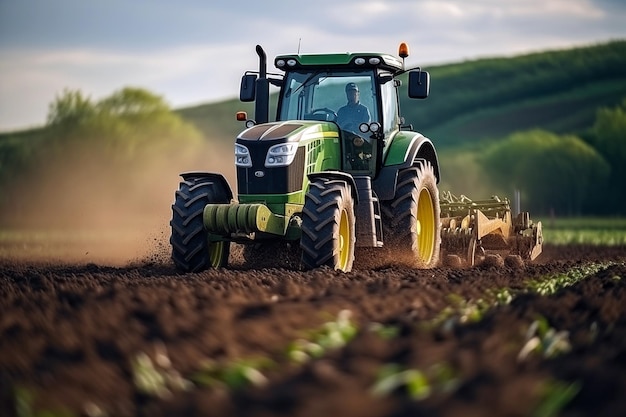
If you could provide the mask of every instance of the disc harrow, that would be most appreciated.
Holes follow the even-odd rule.
[[[450,192],[442,192],[440,199],[442,244],[441,248],[445,263],[452,265],[461,265],[474,266],[490,254],[499,255],[504,258],[509,257],[518,257],[525,261],[533,261],[542,251],[543,238],[541,222],[533,223],[528,212],[520,212],[513,219],[509,199],[503,200],[496,196],[485,200],[472,200],[462,194],[459,198]]]

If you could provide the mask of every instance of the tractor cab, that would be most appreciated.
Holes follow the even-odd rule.
[[[265,122],[268,109],[264,106],[270,95],[264,91],[271,83],[280,87],[275,121],[310,121],[325,122],[338,132],[341,148],[339,170],[355,175],[366,175],[373,178],[377,177],[395,135],[402,129],[404,121],[400,114],[398,88],[402,83],[396,77],[405,72],[403,60],[391,55],[370,53],[348,53],[344,54],[304,55],[282,55],[275,58],[274,65],[285,74],[267,74],[263,68],[257,73],[246,72],[242,80],[240,95],[242,101],[256,101],[256,120],[248,120],[248,127]],[[418,69],[409,72],[409,89],[411,98],[427,98],[429,90],[429,74]],[[408,57],[408,50],[404,44],[400,48],[400,58]],[[260,53],[262,66],[265,58]]]
[[[371,70],[363,71],[347,71],[317,70],[312,72],[308,71],[290,71],[286,75],[279,99],[277,120],[314,120],[336,124],[340,134],[342,149],[342,171],[368,174],[373,176],[376,171],[376,161],[378,153],[378,135],[371,132],[380,132],[380,120],[377,85],[375,79],[375,72]]]

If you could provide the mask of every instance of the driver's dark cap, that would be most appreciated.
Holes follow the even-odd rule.
[[[351,82],[346,85],[345,90],[346,92],[351,91],[359,91],[358,87],[355,83]]]

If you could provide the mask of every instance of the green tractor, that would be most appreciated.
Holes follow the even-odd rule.
[[[404,60],[408,55],[408,47],[401,43],[398,57],[386,54],[368,53],[281,55],[275,58],[274,65],[282,74],[267,73],[266,52],[258,45],[259,71],[245,73],[241,81],[240,101],[255,103],[253,120],[241,111],[236,117],[247,124],[236,140],[234,158],[237,176],[237,201],[225,177],[218,173],[193,172],[181,174],[183,179],[175,195],[171,225],[172,257],[177,269],[187,272],[227,266],[231,242],[244,244],[244,253],[271,247],[279,241],[301,249],[301,265],[305,270],[325,266],[345,272],[351,271],[357,250],[375,254],[377,249],[385,250],[399,263],[424,268],[437,266],[441,244],[441,210],[437,185],[440,176],[438,159],[433,142],[404,123],[399,106],[400,75],[407,73],[409,98],[424,99],[429,95],[429,74],[419,68],[405,69]],[[270,84],[280,88],[275,121],[269,121]]]
[[[242,78],[240,101],[255,101],[255,118],[248,121],[246,114],[238,114],[238,119],[246,121],[246,128],[236,139],[234,156],[237,175],[237,202],[226,179],[219,173],[192,172],[183,174],[173,207],[171,244],[173,261],[180,271],[198,271],[227,265],[231,241],[246,244],[249,250],[278,241],[289,242],[300,247],[302,268],[309,269],[324,266],[347,272],[352,270],[356,248],[392,248],[395,259],[416,266],[428,268],[437,265],[440,245],[439,195],[437,187],[439,168],[436,152],[431,141],[405,124],[400,114],[398,92],[400,74],[408,73],[408,93],[411,98],[425,99],[429,92],[429,74],[419,68],[406,70],[403,61],[408,55],[408,48],[402,43],[398,57],[386,54],[360,53],[309,55],[282,55],[275,58],[274,65],[285,74],[268,74],[265,53],[259,45],[256,49],[260,63],[259,72],[246,72]],[[275,121],[269,122],[269,84],[280,87]]]

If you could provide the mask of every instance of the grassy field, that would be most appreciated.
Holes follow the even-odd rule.
[[[544,238],[545,243],[556,245],[572,245],[579,244],[602,245],[611,246],[622,245],[626,246],[626,218],[591,218],[583,217],[581,218],[566,218],[550,219],[542,221]]]

